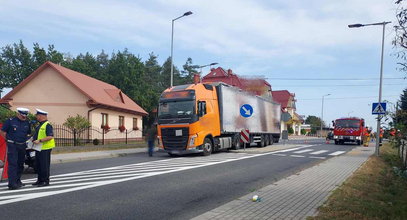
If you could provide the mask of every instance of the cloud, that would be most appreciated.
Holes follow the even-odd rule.
[[[17,29],[23,32],[39,36],[45,34],[56,37],[62,36],[93,41],[105,41],[120,42],[131,47],[147,48],[155,50],[169,47],[169,43],[171,31],[171,19],[181,15],[185,12],[191,10],[195,14],[175,21],[175,45],[182,50],[195,50],[218,56],[229,56],[241,59],[253,58],[265,61],[272,59],[288,58],[306,56],[306,61],[313,65],[319,64],[315,60],[330,62],[336,61],[329,53],[339,47],[351,50],[355,47],[367,48],[377,44],[381,31],[379,27],[369,27],[357,29],[348,29],[347,24],[358,22],[377,22],[394,19],[395,7],[392,1],[374,0],[360,0],[326,1],[322,0],[298,1],[260,1],[227,0],[221,1],[205,0],[190,1],[184,0],[166,1],[162,0],[152,1],[129,1],[97,0],[83,1],[79,0],[63,1],[50,1],[44,0],[30,1],[26,0],[23,4],[19,1],[9,1],[3,2],[0,18],[7,22],[2,24],[2,28]],[[388,40],[392,38],[389,31]]]

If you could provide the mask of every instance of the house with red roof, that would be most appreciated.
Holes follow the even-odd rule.
[[[293,130],[295,134],[300,135],[301,133],[301,125],[304,121],[301,116],[296,113],[296,107],[295,102],[296,104],[295,94],[290,92],[286,90],[279,90],[275,91],[272,91],[273,100],[281,104],[282,112],[284,114],[289,114],[291,119],[285,122],[283,120],[281,123],[281,130],[287,130],[290,126]]]
[[[210,72],[202,78],[202,82],[204,83],[219,82],[223,82],[230,85],[237,87],[241,89],[252,93],[256,95],[271,99],[272,98],[271,91],[271,86],[265,79],[246,78],[239,76],[230,69],[229,68],[226,72],[223,68],[220,67],[216,68],[212,68]]]
[[[130,138],[141,138],[142,117],[147,115],[148,113],[119,89],[112,85],[48,61],[42,65],[19,84],[16,87],[0,100],[0,104],[7,104],[13,111],[18,107],[25,107],[30,109],[30,112],[35,113],[35,109],[38,108],[48,112],[48,120],[54,125],[62,125],[68,117],[73,116],[80,115],[88,119],[94,128],[110,128],[111,132],[106,132],[103,138],[107,139],[122,136],[124,132],[116,128],[121,127],[133,132],[127,132]],[[102,138],[101,133],[95,132],[91,138]]]

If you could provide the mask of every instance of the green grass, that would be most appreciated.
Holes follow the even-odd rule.
[[[318,216],[306,218],[309,219],[399,219],[407,219],[407,179],[404,179],[394,174],[392,167],[400,164],[397,154],[397,149],[393,148],[386,143],[381,149],[381,157],[373,156],[341,186],[335,190],[324,205],[320,207]]]

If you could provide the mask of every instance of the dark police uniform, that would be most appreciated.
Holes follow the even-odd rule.
[[[8,167],[8,187],[11,189],[15,189],[20,187],[23,185],[21,181],[21,176],[24,166],[26,143],[31,133],[30,124],[28,120],[22,121],[18,117],[14,117],[5,121],[2,128],[2,131],[6,132],[7,151]]]

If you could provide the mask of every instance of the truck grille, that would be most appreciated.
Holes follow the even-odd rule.
[[[189,130],[186,126],[181,128],[163,128],[161,129],[162,139],[165,151],[166,150],[185,150],[187,145],[189,134]]]

